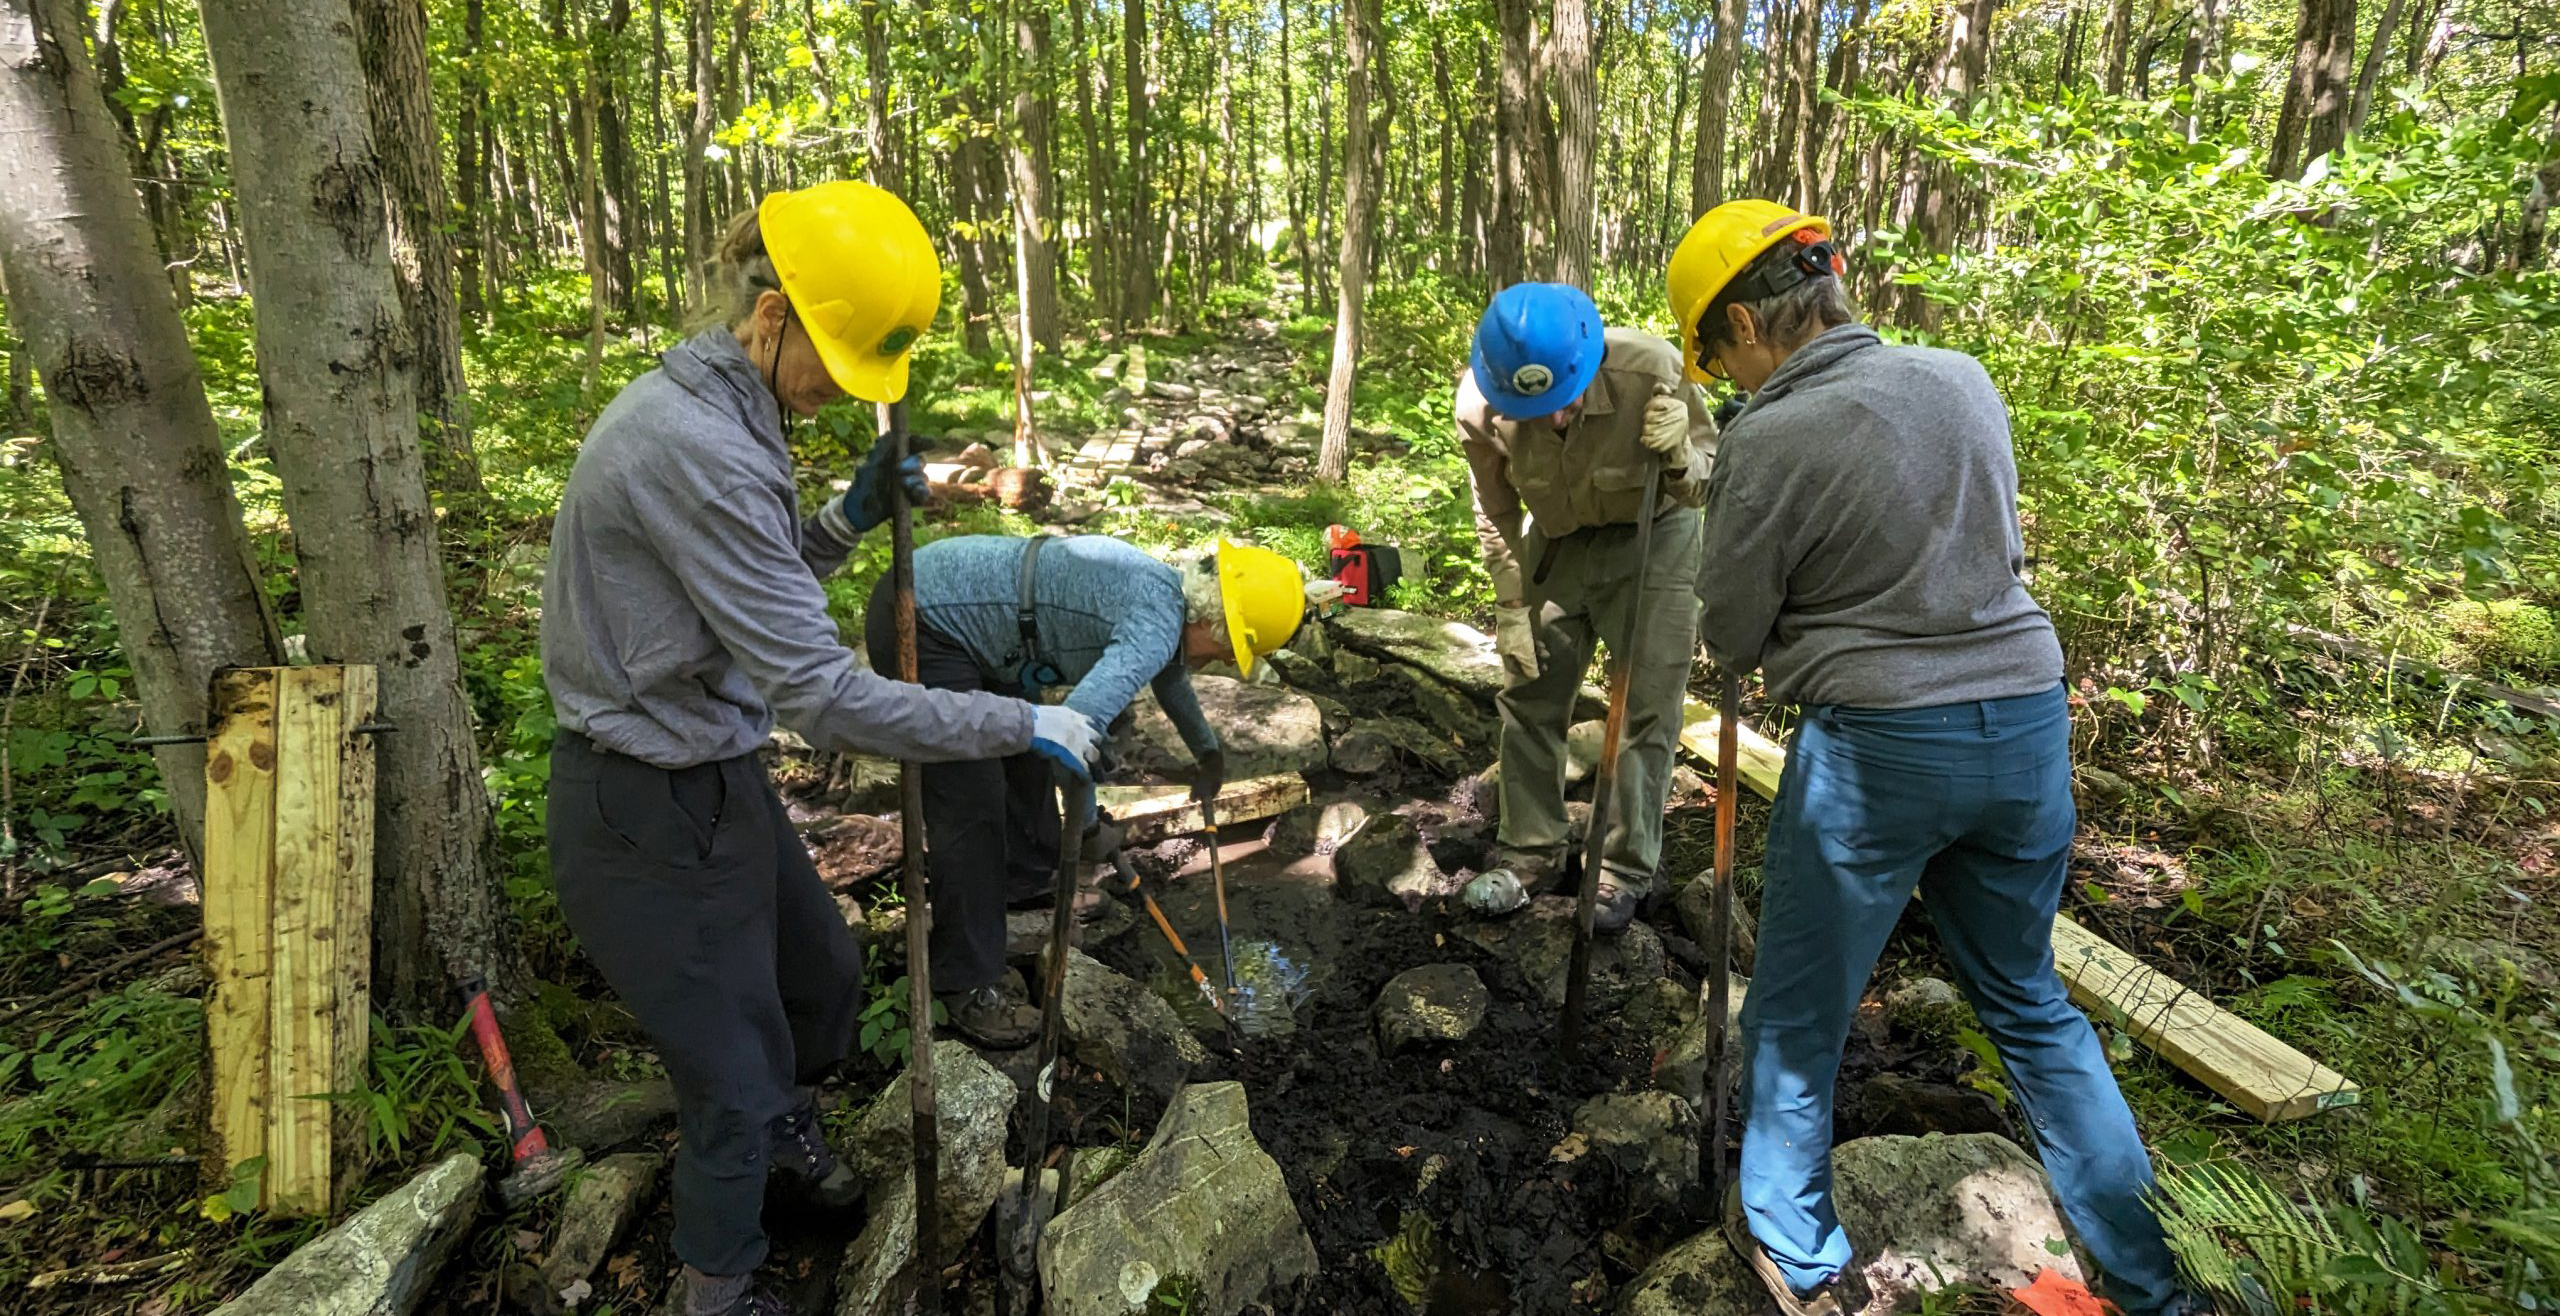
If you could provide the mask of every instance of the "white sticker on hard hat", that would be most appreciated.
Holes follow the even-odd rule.
[[[1530,363],[1516,368],[1512,373],[1510,382],[1515,392],[1526,395],[1542,393],[1554,385],[1554,376],[1550,369],[1542,364]]]

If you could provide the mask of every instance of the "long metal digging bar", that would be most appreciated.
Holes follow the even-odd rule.
[[[1111,860],[1129,892],[1136,894],[1162,936],[1185,966],[1194,985],[1229,1030],[1231,1046],[1234,1024],[1227,1007],[1166,915],[1146,887],[1124,851],[1114,851]]]
[[[1714,846],[1711,901],[1710,970],[1706,1008],[1709,1028],[1707,1136],[1700,1140],[1702,1181],[1710,1186],[1710,1202],[1723,1203],[1727,1162],[1726,1116],[1728,1095],[1726,1086],[1733,904],[1734,841],[1739,784],[1738,755],[1739,677],[1720,671]]]
[[[1613,813],[1614,795],[1632,676],[1637,667],[1643,627],[1642,593],[1649,566],[1653,526],[1663,478],[1659,465],[1646,486],[1637,523],[1636,558],[1632,579],[1636,597],[1628,606],[1624,632],[1617,643],[1601,752],[1593,782],[1593,803],[1585,841],[1565,1002],[1559,1030],[1559,1053],[1568,1060],[1580,1051],[1598,892],[1605,841]]]
[[[1210,853],[1219,946],[1227,1003],[1231,1008],[1237,998],[1238,987],[1232,950],[1221,841],[1216,814],[1216,797],[1214,793],[1201,800],[1204,829]]]
[[[910,990],[908,1017],[911,1044],[909,1058],[915,1210],[915,1247],[918,1308],[926,1316],[938,1316],[942,1309],[938,1194],[939,1126],[932,1044],[932,994],[929,958],[930,908],[924,864],[924,823],[919,764],[902,760],[899,771],[903,859],[900,887],[907,914],[906,935]],[[900,678],[912,684],[918,681],[918,649],[913,567],[914,543],[912,516],[901,471],[908,448],[905,406],[901,401],[881,407],[879,442],[887,444],[892,506],[893,596]]]
[[[1063,1002],[1067,963],[1076,927],[1074,904],[1082,867],[1083,820],[1094,814],[1094,785],[1088,780],[1070,779],[1064,787],[1066,820],[1062,832],[1047,958],[1043,973],[1042,1016],[1021,1178],[1017,1196],[1016,1230],[1037,1231],[1044,1217],[1035,1209],[1039,1174],[1046,1156],[1053,1117],[1056,1076],[1063,1039]],[[1018,1243],[1005,1248],[1007,1306],[1016,1313],[1029,1311],[1028,1285],[1036,1276],[1026,1271],[1035,1251]]]

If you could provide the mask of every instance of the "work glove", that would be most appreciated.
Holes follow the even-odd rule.
[[[876,442],[843,495],[820,510],[825,527],[849,544],[890,518],[893,511],[888,443]],[[920,453],[925,441],[911,434],[906,457],[896,465],[897,483],[902,484],[909,506],[922,506],[931,499]]]
[[[1641,437],[1643,444],[1674,468],[1686,467],[1689,437],[1689,414],[1685,403],[1678,397],[1657,397],[1648,401]]]
[[[1205,752],[1197,756],[1190,784],[1191,788],[1190,797],[1194,803],[1206,803],[1213,800],[1222,792],[1226,777],[1226,763],[1222,749]]]
[[[1092,765],[1100,752],[1103,730],[1100,725],[1080,712],[1063,705],[1035,705],[1032,750],[1048,758],[1059,768],[1079,779],[1090,782],[1093,775]]]
[[[1496,612],[1496,649],[1506,669],[1514,678],[1524,681],[1536,679],[1540,669],[1530,611],[1525,605],[1498,605]]]

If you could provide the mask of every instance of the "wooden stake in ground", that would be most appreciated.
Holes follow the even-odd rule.
[[[1561,1053],[1569,1059],[1580,1047],[1596,912],[1597,888],[1612,808],[1632,676],[1636,666],[1643,623],[1640,607],[1629,605],[1624,634],[1616,641],[1601,755],[1594,774],[1593,803],[1586,835],[1566,995],[1559,1035]],[[1649,565],[1653,525],[1662,483],[1661,469],[1657,464],[1640,506],[1632,580],[1639,596]]]
[[[924,825],[919,764],[902,760],[899,771],[903,854],[901,890],[907,913],[906,939],[909,970],[910,1085],[915,1186],[915,1247],[919,1308],[929,1316],[942,1310],[938,1186],[939,1134],[934,1062],[929,950],[931,914],[923,856]],[[913,528],[902,469],[908,442],[903,402],[880,407],[880,443],[891,446],[886,460],[892,503],[892,581],[900,679],[918,682],[918,651],[913,566]]]

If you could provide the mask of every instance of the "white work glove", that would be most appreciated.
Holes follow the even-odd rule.
[[[1536,679],[1540,670],[1530,611],[1525,605],[1496,606],[1496,649],[1506,669],[1516,678],[1524,681]]]
[[[1690,417],[1685,403],[1679,398],[1658,396],[1648,402],[1641,437],[1643,444],[1667,462],[1683,468],[1687,460]]]
[[[1031,748],[1080,779],[1091,780],[1093,763],[1102,744],[1102,728],[1083,714],[1064,705],[1035,705],[1034,733]]]

